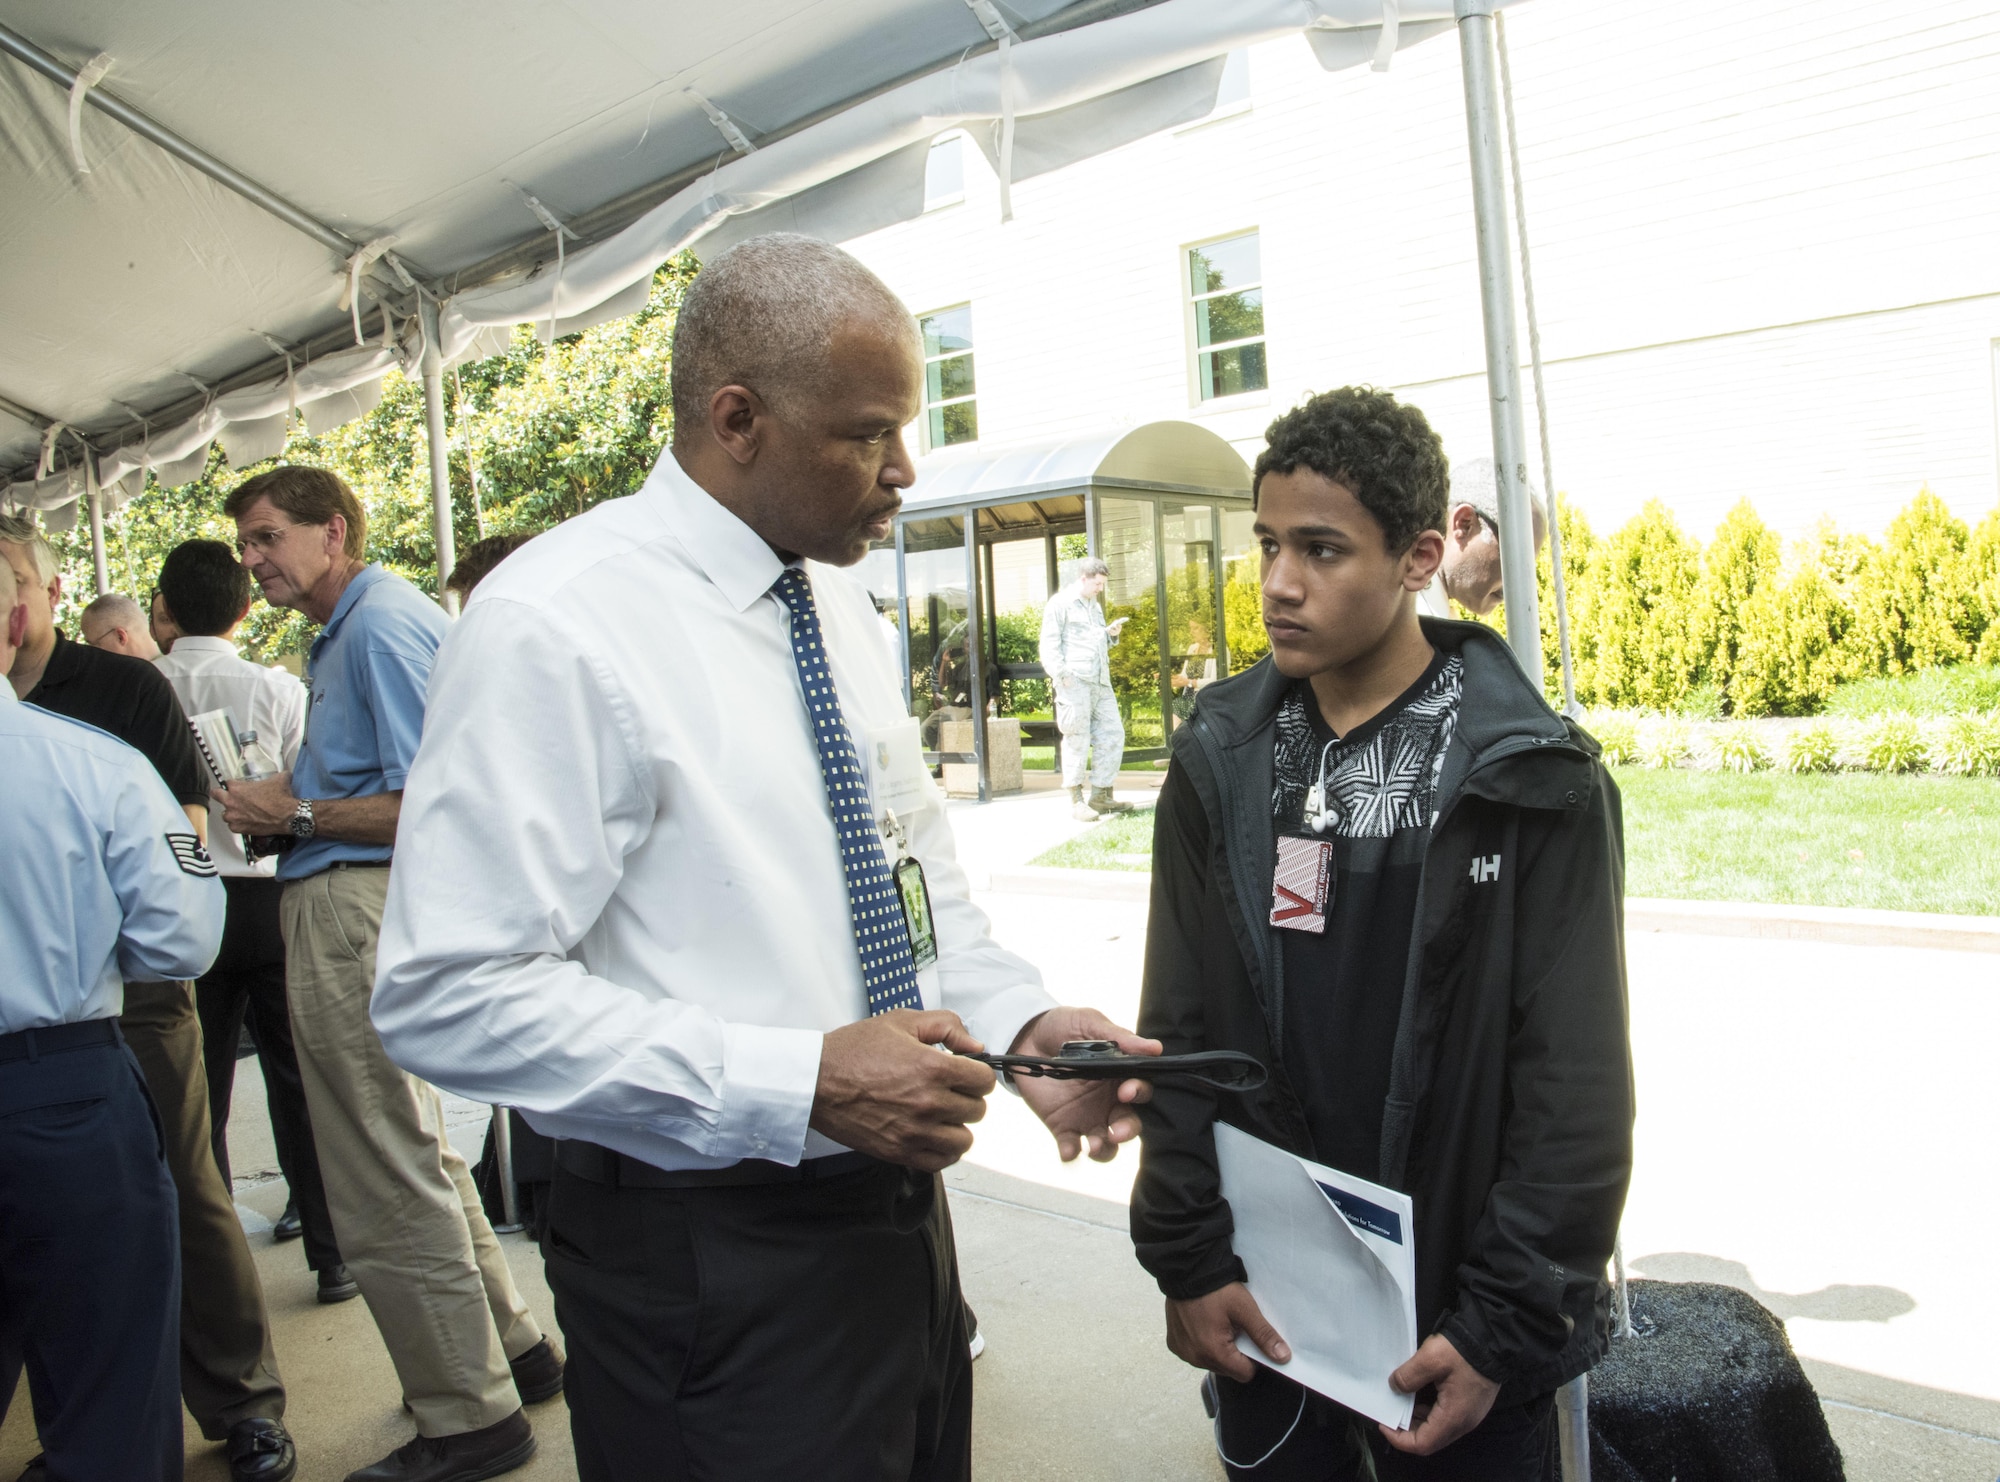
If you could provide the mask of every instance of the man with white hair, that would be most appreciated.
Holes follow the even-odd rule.
[[[544,1259],[571,1356],[566,1392],[582,1482],[709,1478],[956,1482],[971,1471],[971,1354],[940,1170],[966,1153],[994,1073],[957,1052],[1055,1053],[1066,1040],[1109,1039],[1131,1054],[1158,1050],[1092,1010],[1056,1007],[1032,965],[997,946],[974,905],[867,589],[845,571],[887,534],[915,471],[901,431],[922,411],[923,358],[914,320],[886,286],[846,252],[802,235],[753,237],[714,258],[685,294],[673,341],[674,438],[642,488],[548,530],[486,578],[441,646],[420,750],[407,779],[372,1012],[388,1051],[413,1072],[464,1095],[517,1108],[559,1143]],[[1143,1083],[1028,1081],[1019,1088],[1068,1157],[1110,1158],[1134,1133]]]
[[[1075,579],[1056,593],[1045,606],[1039,642],[1039,659],[1051,682],[1059,731],[1063,780],[1071,796],[1073,818],[1092,823],[1103,815],[1131,811],[1131,805],[1115,801],[1113,790],[1124,750],[1124,728],[1109,669],[1109,647],[1116,643],[1126,618],[1107,623],[1100,603],[1108,584],[1108,563],[1092,555],[1077,563]],[[1088,760],[1089,798],[1085,798],[1086,756]]]
[[[80,614],[79,625],[84,642],[91,647],[148,661],[156,660],[162,651],[149,630],[147,614],[133,598],[121,593],[106,593],[88,604]]]
[[[1445,532],[1445,555],[1432,582],[1418,593],[1419,612],[1432,617],[1453,618],[1452,601],[1478,617],[1491,613],[1503,600],[1498,498],[1493,459],[1479,458],[1466,461],[1453,470]],[[1535,546],[1538,553],[1547,536],[1541,492],[1530,483],[1528,487]]]

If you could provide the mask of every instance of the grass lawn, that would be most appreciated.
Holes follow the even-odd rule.
[[[2000,916],[2000,781],[1939,776],[1739,774],[1621,768],[1615,774],[1624,797],[1629,893],[1633,896],[1854,907]],[[1034,860],[1037,865],[1140,870],[1148,868],[1152,814],[1145,810],[1110,821]]]

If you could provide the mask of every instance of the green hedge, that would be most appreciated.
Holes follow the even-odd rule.
[[[1589,705],[1744,716],[1804,716],[1826,709],[1838,687],[1887,676],[1911,675],[1969,661],[2000,663],[2000,507],[1971,530],[1926,488],[1895,518],[1880,541],[1836,531],[1828,520],[1788,550],[1746,501],[1727,514],[1706,549],[1683,532],[1667,507],[1655,500],[1609,537],[1598,537],[1572,502],[1559,502],[1578,694]],[[1546,664],[1552,694],[1559,686],[1549,558],[1545,550],[1540,564]]]

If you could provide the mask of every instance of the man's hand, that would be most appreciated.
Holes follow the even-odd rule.
[[[824,1039],[810,1126],[843,1146],[893,1163],[932,1173],[957,1161],[973,1144],[967,1125],[984,1117],[985,1097],[996,1085],[994,1073],[986,1065],[932,1048],[977,1052],[983,1049],[953,1012],[897,1009],[830,1031]]]
[[[239,779],[222,790],[211,790],[211,796],[223,810],[224,819],[231,832],[252,836],[290,835],[293,815],[299,801],[291,789],[291,779],[288,773],[260,780]]]
[[[1435,1385],[1435,1403],[1416,1405],[1410,1431],[1381,1427],[1390,1446],[1407,1454],[1424,1456],[1436,1453],[1483,1423],[1501,1387],[1474,1369],[1445,1337],[1436,1333],[1424,1341],[1415,1356],[1390,1375],[1391,1386],[1400,1393],[1410,1394]]]
[[[1021,1095],[1054,1135],[1062,1161],[1069,1162],[1086,1150],[1094,1161],[1107,1162],[1116,1157],[1118,1146],[1138,1136],[1140,1128],[1135,1114],[1113,1115],[1121,1106],[1149,1100],[1153,1091],[1149,1082],[1135,1078],[1124,1082],[1067,1080],[1017,1075],[1012,1078]],[[1020,1031],[1009,1053],[1042,1056],[1056,1056],[1065,1042],[1096,1039],[1114,1041],[1124,1054],[1157,1055],[1163,1050],[1160,1042],[1139,1037],[1090,1008],[1057,1008],[1040,1014]]]
[[[1170,1350],[1187,1364],[1247,1383],[1255,1376],[1255,1363],[1235,1346],[1237,1332],[1246,1333],[1263,1353],[1279,1364],[1290,1362],[1291,1350],[1264,1317],[1245,1285],[1234,1282],[1202,1297],[1184,1301],[1169,1298],[1166,1303],[1167,1340]]]

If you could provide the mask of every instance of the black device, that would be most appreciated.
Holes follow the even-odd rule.
[[[998,1072],[1059,1079],[1119,1080],[1134,1078],[1162,1082],[1195,1082],[1231,1092],[1248,1092],[1262,1088],[1268,1081],[1267,1069],[1252,1056],[1236,1051],[1213,1051],[1174,1055],[1134,1055],[1121,1052],[1112,1040],[1084,1040],[1063,1043],[1057,1056],[1041,1056],[979,1053],[964,1056],[989,1065]]]

